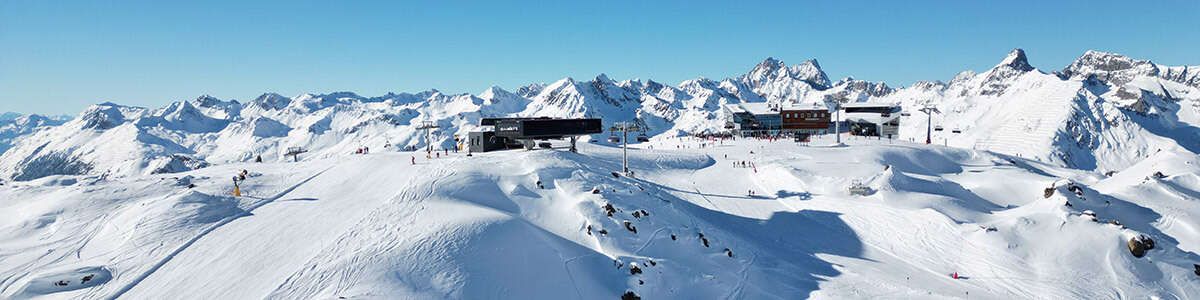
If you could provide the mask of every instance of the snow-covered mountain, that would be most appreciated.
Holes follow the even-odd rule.
[[[30,114],[26,115],[15,113],[4,113],[0,115],[0,153],[3,153],[13,146],[17,138],[23,136],[31,134],[38,130],[59,125],[65,123],[69,118],[61,116],[53,116],[49,117],[35,114]]]
[[[672,86],[651,80],[573,79],[527,85],[512,92],[494,86],[476,94],[448,94],[435,90],[368,97],[349,92],[284,96],[269,92],[246,102],[203,96],[150,109],[101,102],[60,124],[31,116],[0,122],[13,131],[13,146],[0,157],[0,298],[31,299],[451,298],[602,299],[640,296],[648,299],[777,298],[1190,299],[1200,297],[1200,201],[1200,131],[1200,91],[1190,67],[1167,67],[1110,53],[1088,52],[1060,72],[1040,71],[1019,48],[988,70],[963,72],[946,81],[920,81],[904,88],[850,78],[830,81],[814,60],[791,66],[770,58],[740,76],[718,80],[696,78]],[[812,104],[847,102],[896,103],[912,114],[902,118],[901,139],[924,139],[926,119],[916,108],[935,106],[943,113],[932,116],[937,146],[853,137],[835,147],[832,135],[817,135],[810,146],[770,139],[706,140],[673,136],[724,129],[722,105],[741,102]],[[603,143],[581,145],[579,151],[507,151],[424,158],[404,146],[452,146],[454,137],[475,129],[480,119],[495,116],[594,116],[611,122],[638,120],[657,137],[626,152]],[[311,150],[296,164],[282,154],[296,146]],[[415,125],[438,124],[430,139]],[[616,174],[624,157],[634,176]],[[347,155],[363,145],[372,148],[370,155]],[[229,178],[234,173],[246,176],[235,189]]]
[[[947,83],[923,81],[872,101],[900,103],[913,115],[902,120],[901,138],[923,140],[926,134],[926,116],[916,111],[927,104],[937,107],[943,114],[933,116],[932,123],[943,127],[944,131],[934,132],[934,141],[960,147],[983,149],[1042,160],[1080,169],[1103,171],[1119,171],[1158,151],[1179,148],[1200,154],[1200,89],[1187,83],[1191,78],[1173,73],[1166,77],[1159,69],[1184,70],[1189,68],[1164,67],[1114,54],[1089,51],[1061,72],[1044,72],[1030,66],[1023,50],[1016,49],[993,68],[981,73],[963,72]]]
[[[480,118],[507,116],[602,117],[606,123],[635,120],[648,126],[650,135],[668,137],[722,130],[727,117],[720,107],[728,103],[761,102],[808,105],[836,102],[869,102],[899,104],[912,114],[902,119],[901,139],[924,140],[926,119],[916,109],[931,104],[944,113],[933,116],[933,123],[946,129],[933,134],[935,141],[958,147],[983,149],[1047,161],[1074,168],[1101,171],[1119,171],[1164,148],[1179,148],[1200,153],[1200,78],[1195,67],[1164,66],[1111,53],[1089,51],[1059,72],[1046,72],[1031,66],[1024,51],[1016,48],[991,69],[980,72],[966,71],[947,81],[924,81],[902,88],[851,78],[831,81],[814,59],[792,66],[770,57],[741,75],[721,80],[698,78],[671,85],[649,80],[614,80],[603,74],[587,81],[565,78],[549,84],[529,84],[512,92],[495,87],[473,94],[446,94],[436,90],[365,97],[349,92],[310,94],[288,97],[269,92],[245,103],[204,96],[154,109],[122,106],[108,102],[91,106],[70,122],[41,130],[14,130],[9,139],[14,147],[0,155],[0,178],[27,180],[55,174],[106,174],[122,176],[181,171],[214,164],[253,160],[256,156],[278,161],[287,147],[303,147],[313,151],[309,157],[325,157],[367,146],[376,149],[400,149],[406,146],[452,147],[454,138],[476,128]],[[414,125],[425,123],[437,124],[430,141]]]

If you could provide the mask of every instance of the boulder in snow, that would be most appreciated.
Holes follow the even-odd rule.
[[[627,291],[621,296],[621,300],[642,300],[640,299],[642,298],[632,291]]]
[[[1127,246],[1132,255],[1138,258],[1140,258],[1144,256],[1147,250],[1151,249],[1140,237],[1133,237],[1127,242]]]

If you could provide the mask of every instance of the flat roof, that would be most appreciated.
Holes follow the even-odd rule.
[[[748,113],[757,115],[774,114],[778,114],[778,110],[772,110],[769,103],[763,102],[753,102],[749,103],[726,104],[726,108],[732,112],[737,113]]]
[[[815,110],[826,111],[830,111],[829,107],[821,103],[811,102],[807,104],[794,104],[783,106],[781,110],[795,111],[804,110],[810,111]]]
[[[847,103],[840,105],[844,108],[873,108],[880,107],[878,108],[891,107],[898,107],[898,104],[884,103],[879,103],[857,102]]]
[[[899,118],[900,114],[896,114],[885,117],[878,113],[843,113],[842,116],[843,120],[847,121],[860,122],[868,122],[876,124],[880,124],[892,121]]]

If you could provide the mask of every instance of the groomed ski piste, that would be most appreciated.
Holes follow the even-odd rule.
[[[1182,150],[1162,151],[1110,177],[991,152],[895,141],[847,138],[845,147],[834,147],[831,135],[804,145],[788,140],[661,138],[628,149],[633,176],[621,176],[621,148],[605,143],[581,143],[580,153],[552,150],[451,153],[435,158],[387,149],[363,155],[341,155],[289,163],[231,163],[180,173],[109,179],[98,176],[54,176],[0,186],[0,297],[16,299],[320,299],[351,298],[432,299],[616,299],[629,292],[645,299],[952,298],[1015,299],[1200,299],[1200,279],[1192,268],[1200,259],[1200,157]],[[1156,241],[1141,259],[1131,255],[1126,242],[1142,234]],[[232,196],[232,176],[247,169],[239,197]],[[852,195],[847,189],[856,181],[868,187],[867,195]]]

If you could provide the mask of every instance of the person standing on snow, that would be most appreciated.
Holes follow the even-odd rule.
[[[415,165],[415,156],[410,157],[411,159],[411,164],[414,165]]]

